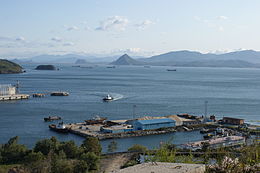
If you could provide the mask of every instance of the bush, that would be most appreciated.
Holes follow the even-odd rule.
[[[144,146],[139,144],[134,144],[132,147],[128,148],[128,151],[133,151],[140,152],[144,153],[148,150],[147,147]]]
[[[99,158],[100,160],[99,155],[98,157],[95,153],[91,152],[87,152],[89,153],[83,153],[80,158],[82,160],[83,160],[88,164],[89,170],[98,170],[99,166],[98,167],[99,163]]]
[[[74,173],[86,173],[88,170],[88,164],[85,162],[87,161],[81,160],[77,162],[74,167]]]

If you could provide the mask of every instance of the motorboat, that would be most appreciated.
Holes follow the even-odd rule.
[[[110,101],[114,100],[114,98],[108,94],[107,96],[103,98],[103,101]]]

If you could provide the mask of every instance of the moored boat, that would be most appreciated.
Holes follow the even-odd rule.
[[[70,94],[67,92],[53,92],[49,95],[54,96],[68,96]]]
[[[61,117],[57,116],[48,116],[50,117],[46,117],[45,116],[44,121],[48,121],[61,120]]]
[[[203,136],[205,140],[206,139],[210,139],[213,138],[214,135],[210,133],[207,134]]]
[[[210,129],[202,128],[204,129],[200,130],[200,133],[203,134],[213,132],[217,130],[213,129]]]
[[[52,124],[49,125],[49,128],[54,131],[56,131],[62,133],[68,133],[69,131],[69,129],[65,126],[63,122],[59,123],[58,125]]]

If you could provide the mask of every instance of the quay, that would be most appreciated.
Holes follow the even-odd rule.
[[[194,126],[201,125],[201,117],[197,117],[189,115],[183,115],[172,115],[160,117],[154,117],[146,116],[141,118],[125,120],[107,120],[106,118],[102,118],[98,116],[94,118],[81,123],[76,123],[64,124],[69,131],[69,132],[80,136],[85,137],[91,136],[92,137],[96,137],[101,140],[119,138],[133,137],[151,135],[156,135],[161,134],[172,133],[178,131],[189,131],[194,130]]]
[[[152,135],[156,135],[169,133],[174,132],[176,132],[176,129],[174,127],[170,128],[163,129],[157,130],[159,129],[151,130],[147,130],[131,131],[127,132],[111,133],[104,133],[99,129],[103,126],[101,125],[85,125],[85,123],[76,123],[74,124],[65,124],[65,125],[69,130],[69,132],[83,137],[96,137],[100,140],[110,139],[121,138],[134,137]]]
[[[245,137],[241,136],[229,136],[225,137],[219,137],[207,140],[205,140],[194,142],[188,143],[183,145],[184,147],[184,148],[193,150],[202,149],[203,147],[203,145],[208,144],[210,148],[228,147],[235,146],[240,146],[245,144],[246,142]]]
[[[0,96],[0,101],[14,100],[27,99],[30,97],[29,95],[25,94],[15,94],[13,95],[8,95]]]
[[[225,117],[221,120],[216,120],[214,115],[209,117],[197,116],[186,114],[179,114],[175,115],[171,115],[158,117],[147,116],[139,118],[134,119],[122,120],[106,120],[108,119],[97,116],[84,122],[76,123],[72,123],[64,124],[69,133],[75,134],[79,136],[86,137],[90,136],[92,137],[96,137],[100,140],[119,138],[135,137],[139,136],[154,135],[170,133],[181,131],[186,131],[199,130],[205,134],[204,139],[208,135],[213,139],[226,137],[231,136],[240,136],[248,138],[252,131],[252,127],[254,133],[260,133],[260,127],[254,127],[243,122],[245,120]],[[229,138],[224,139],[233,139],[233,137]],[[214,146],[213,142],[211,145]]]

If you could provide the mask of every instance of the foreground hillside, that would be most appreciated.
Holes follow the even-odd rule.
[[[0,74],[9,74],[18,73],[22,73],[23,71],[21,66],[15,63],[4,59],[0,59]]]

